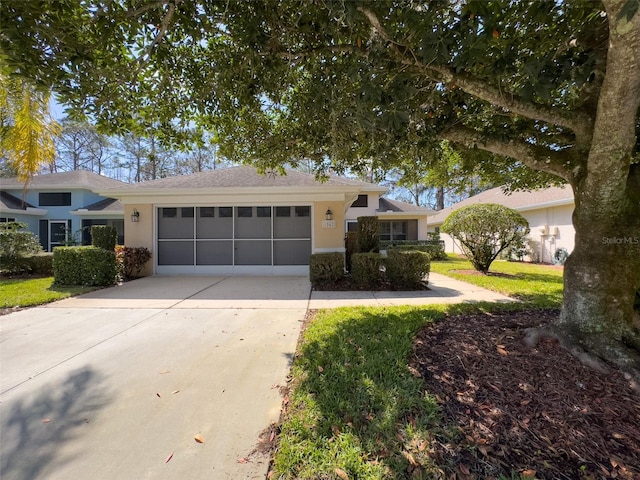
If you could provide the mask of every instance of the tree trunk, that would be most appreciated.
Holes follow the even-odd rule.
[[[436,210],[439,211],[444,209],[444,187],[440,186],[441,187],[437,187],[436,194]]]
[[[573,219],[575,230],[575,248],[567,260],[564,273],[564,296],[561,314],[554,328],[557,335],[571,347],[576,347],[617,365],[640,381],[640,327],[634,319],[634,301],[636,293],[640,287],[640,205],[633,184],[626,180],[624,176],[612,173],[606,177],[590,178],[574,186],[575,208]]]

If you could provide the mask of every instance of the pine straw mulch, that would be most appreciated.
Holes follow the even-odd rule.
[[[555,341],[543,340],[536,348],[528,349],[522,341],[524,329],[550,322],[559,312],[547,311],[523,311],[509,313],[464,315],[445,319],[423,328],[416,338],[412,365],[423,377],[425,391],[435,396],[441,405],[443,430],[435,443],[437,462],[449,478],[466,479],[512,478],[513,473],[540,479],[640,479],[640,396],[619,371],[604,375],[581,364]]]

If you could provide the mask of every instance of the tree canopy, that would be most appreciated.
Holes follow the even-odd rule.
[[[632,323],[633,301],[640,286],[640,232],[640,58],[640,2],[636,0],[515,1],[319,0],[206,1],[202,0],[97,0],[91,1],[5,0],[0,5],[2,60],[13,74],[53,88],[76,111],[91,115],[101,128],[114,132],[152,132],[159,141],[178,143],[193,123],[216,133],[223,156],[272,168],[303,159],[313,159],[317,173],[400,165],[410,149],[424,149],[444,139],[474,154],[474,161],[483,172],[523,186],[559,181],[569,183],[575,195],[576,247],[566,263],[564,305],[555,332],[567,341],[627,368],[640,378],[640,330]],[[602,239],[631,239],[620,243]]]

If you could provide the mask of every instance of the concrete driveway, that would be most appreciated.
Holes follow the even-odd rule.
[[[284,385],[309,300],[310,285],[307,277],[153,277],[2,317],[0,324],[0,477],[4,480],[69,479],[265,479],[269,458],[253,452],[261,432],[278,419],[281,403],[280,386]],[[201,435],[205,443],[195,442],[194,436]]]
[[[269,457],[253,452],[262,431],[278,420],[281,404],[280,387],[284,385],[307,308],[330,308],[349,305],[384,306],[388,305],[488,301],[514,301],[508,297],[436,274],[430,274],[430,290],[421,292],[311,292],[308,277],[149,277],[115,287],[0,317],[0,476],[3,480],[236,479],[265,479]],[[201,435],[205,443],[195,442],[194,436]]]

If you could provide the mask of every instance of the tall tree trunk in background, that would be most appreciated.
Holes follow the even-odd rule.
[[[436,188],[436,210],[443,210],[444,208],[444,187],[441,186]]]

